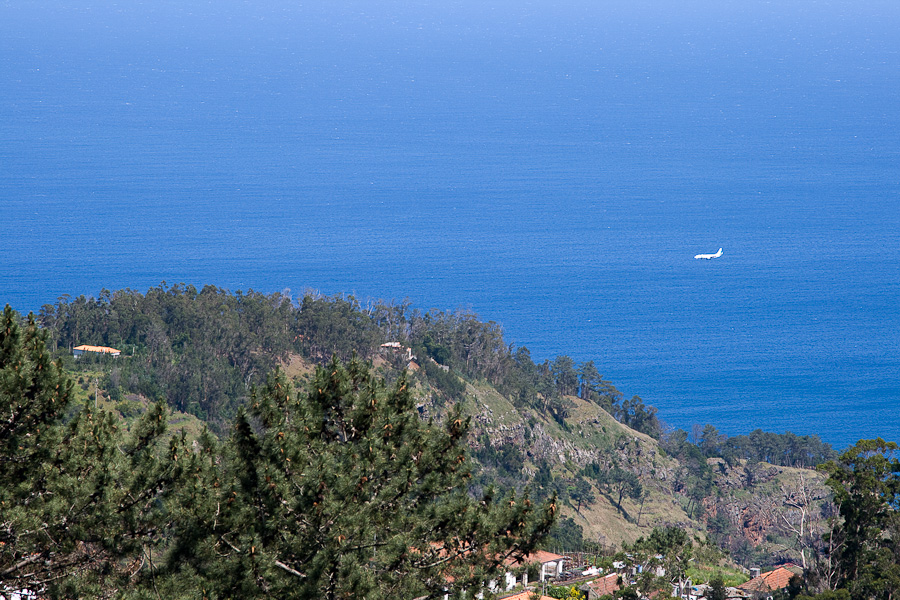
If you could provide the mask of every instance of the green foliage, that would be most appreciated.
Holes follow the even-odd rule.
[[[271,375],[264,386],[253,394],[249,412],[240,414],[223,452],[222,468],[207,496],[188,506],[176,534],[177,544],[166,566],[173,580],[192,582],[215,597],[269,598],[403,598],[443,596],[445,588],[470,596],[480,590],[483,582],[496,577],[505,559],[530,553],[551,527],[554,503],[537,508],[527,497],[497,497],[489,490],[475,502],[465,491],[470,477],[465,445],[468,423],[456,409],[447,414],[444,425],[420,422],[404,376],[389,390],[357,359],[344,366],[335,359],[328,367],[319,369],[307,393],[296,393],[280,372]]]
[[[483,378],[496,385],[503,380],[510,366],[510,350],[503,339],[502,327],[493,322],[481,322],[474,313],[467,311],[444,312],[440,311],[431,311],[423,315],[417,312],[411,313],[408,318],[408,328],[412,344],[424,347],[428,356],[433,358],[439,363],[450,367],[473,379]]]
[[[466,387],[465,383],[455,374],[448,370],[444,370],[441,366],[429,360],[424,360],[421,366],[428,380],[440,393],[441,399],[453,403],[461,402],[464,399]]]
[[[12,310],[7,305],[0,323],[0,520],[0,588],[41,590],[50,597],[103,597],[138,574],[130,561],[144,556],[163,541],[166,502],[185,477],[179,457],[186,454],[184,438],[173,440],[165,456],[159,456],[157,444],[166,428],[165,407],[156,404],[127,437],[118,430],[112,415],[86,405],[69,417],[72,386],[59,365],[51,362],[45,346],[46,333],[38,329],[31,315],[22,331]]]
[[[705,595],[706,600],[727,600],[727,593],[724,580],[721,575],[717,574],[709,581],[710,588]]]
[[[561,355],[556,357],[551,366],[551,371],[557,391],[563,395],[572,395],[577,393],[579,384],[579,380],[578,375],[575,370],[575,363],[569,356]]]
[[[478,386],[486,380],[517,407],[531,415],[532,425],[524,431],[526,443],[534,439],[533,424],[545,418],[553,419],[552,431],[579,432],[571,423],[574,394],[599,406],[630,427],[657,437],[661,432],[655,409],[636,396],[626,399],[610,382],[604,381],[593,360],[577,365],[565,354],[536,364],[527,348],[516,348],[504,342],[502,329],[495,322],[482,323],[471,311],[421,313],[404,304],[371,303],[363,308],[354,297],[307,295],[293,305],[289,294],[232,293],[214,287],[168,286],[164,283],[141,294],[130,290],[102,291],[98,298],[61,298],[57,305],[42,307],[40,321],[49,335],[47,344],[78,369],[91,368],[83,389],[91,393],[96,371],[102,392],[125,417],[135,418],[141,408],[127,399],[135,392],[206,419],[214,431],[226,435],[240,407],[246,405],[253,385],[264,385],[265,375],[293,352],[323,366],[334,356],[345,360],[355,354],[365,359],[372,357],[382,341],[396,341],[413,348],[422,367],[414,376],[419,389],[431,390],[435,406],[442,408],[464,398],[467,380]],[[835,454],[815,436],[757,432],[728,439],[709,424],[692,432],[677,431],[660,440],[665,453],[679,461],[673,489],[691,519],[701,516],[706,499],[716,493],[715,480],[706,458],[719,455],[731,464],[743,459],[806,467]],[[517,481],[528,458],[539,468],[531,486],[535,499],[558,495],[579,511],[600,491],[629,518],[622,505],[624,498],[641,498],[644,491],[635,463],[614,459],[601,451],[594,466],[580,473],[570,464],[568,473],[553,475],[550,467],[518,445],[482,446],[476,457],[485,467],[469,490],[480,489],[492,478],[505,488],[522,489],[524,484]],[[747,561],[761,558],[724,513],[705,515],[713,538],[729,542],[736,560]],[[119,360],[99,356],[73,363],[66,349],[81,342],[117,346],[125,352]],[[229,441],[212,451],[231,471],[202,469],[205,486],[223,485],[238,464],[228,458],[235,446]],[[395,381],[406,361],[397,359],[380,368],[389,381]],[[263,435],[252,410],[244,418],[250,438]],[[893,560],[894,548],[879,544],[880,562]],[[887,521],[878,527],[884,539],[899,539]],[[193,512],[184,512],[185,523],[191,522]],[[831,539],[844,544],[837,533]],[[560,536],[575,537],[569,530]]]
[[[439,364],[444,365],[449,365],[452,355],[448,347],[435,342],[433,333],[431,331],[427,331],[422,340],[422,344],[427,356],[431,358]]]
[[[97,299],[80,296],[74,300],[64,297],[54,306],[44,306],[40,321],[55,344],[67,349],[83,343],[112,346],[124,351],[118,359],[86,357],[78,360],[80,368],[98,360],[110,372],[103,385],[114,399],[127,392],[138,393],[152,399],[164,399],[175,408],[207,420],[214,429],[223,431],[248,391],[248,385],[259,380],[304,339],[321,339],[320,331],[305,332],[301,326],[317,324],[318,304],[313,307],[302,325],[288,298],[279,294],[265,295],[254,292],[233,294],[209,285],[199,291],[192,286],[177,285],[170,287],[163,284],[142,294],[128,289],[113,292],[103,291]]]
[[[577,374],[579,378],[579,397],[584,400],[596,402],[598,394],[597,387],[602,382],[602,378],[593,361],[587,361],[579,366],[577,370]]]
[[[641,596],[640,595],[638,590],[631,586],[626,586],[616,591],[614,595],[615,598],[621,600],[639,600]]]
[[[525,458],[519,446],[509,443],[503,443],[496,446],[492,445],[489,437],[485,433],[480,440],[481,445],[474,455],[482,465],[496,470],[496,475],[502,478],[507,478],[517,481],[525,462]]]
[[[571,501],[576,502],[576,511],[580,511],[583,504],[591,505],[595,499],[590,483],[581,477],[576,477],[573,482],[568,488],[568,495]]]
[[[560,586],[548,585],[544,593],[549,597],[561,600],[585,600],[585,595],[575,586]]]
[[[545,499],[559,494],[558,483],[553,474],[550,466],[545,460],[540,460],[537,465],[537,471],[532,479],[530,488],[533,496],[538,500]]]
[[[466,390],[458,375],[488,381],[520,408],[530,407],[556,420],[564,428],[574,405],[568,397],[576,394],[599,405],[632,428],[658,437],[659,423],[653,410],[636,397],[622,402],[622,394],[602,378],[591,360],[578,367],[568,355],[535,365],[526,347],[515,349],[504,341],[502,328],[494,322],[481,322],[471,311],[415,311],[407,303],[375,303],[363,308],[355,297],[306,294],[296,307],[287,293],[266,295],[251,291],[234,293],[209,285],[200,290],[182,283],[169,287],[165,282],[143,294],[127,289],[114,292],[103,290],[97,298],[62,296],[56,304],[42,307],[40,323],[50,334],[51,347],[65,349],[84,343],[119,347],[126,352],[117,362],[105,357],[86,357],[81,364],[93,363],[109,373],[103,387],[115,402],[128,393],[138,393],[152,399],[164,399],[173,407],[206,420],[214,430],[223,434],[253,385],[262,383],[264,375],[294,351],[321,365],[335,355],[345,361],[354,355],[370,359],[383,341],[396,341],[415,349],[426,377],[443,401],[457,402]],[[447,372],[431,363],[431,359],[455,372]]]
[[[566,397],[562,396],[555,389],[546,395],[543,407],[550,415],[556,421],[565,429],[567,429],[565,421],[569,416],[571,411],[575,406],[573,402]]]
[[[721,578],[726,587],[735,587],[749,580],[747,575],[736,567],[732,568],[721,567],[717,565],[701,564],[699,565],[692,563],[692,566],[687,569],[685,573],[687,579],[696,582],[711,581],[716,578]]]
[[[561,548],[569,551],[581,549],[584,545],[583,528],[570,517],[563,517],[558,520],[550,531],[546,540],[543,544],[543,548],[550,549]]]
[[[702,501],[714,492],[714,475],[700,448],[688,441],[687,433],[682,430],[676,430],[663,439],[663,446],[667,453],[677,459],[681,465],[676,476],[676,490],[684,494],[687,500],[686,510],[691,518],[699,516],[703,509]]]
[[[307,294],[302,301],[296,323],[301,348],[306,355],[320,362],[327,361],[333,355],[348,361],[354,354],[363,357],[370,357],[383,338],[382,333],[368,315],[360,310],[359,302],[351,296],[319,297]]]
[[[684,530],[674,525],[663,528],[655,527],[649,536],[639,538],[631,545],[624,548],[630,553],[629,562],[642,566],[642,576],[639,580],[640,591],[646,594],[667,589],[670,584],[682,585],[686,578],[686,571],[693,556],[693,542]],[[661,577],[654,575],[660,566],[666,574]]]
[[[115,404],[115,408],[122,416],[126,420],[132,419],[140,415],[144,408],[140,402],[132,400],[126,399]]]
[[[662,427],[656,415],[657,411],[655,407],[645,405],[640,397],[635,396],[628,400],[623,400],[620,406],[614,406],[614,415],[616,419],[635,430],[646,434],[658,440],[662,433]]]
[[[612,498],[615,498],[614,502],[618,508],[622,509],[621,502],[624,497],[639,499],[643,493],[643,487],[638,476],[621,467],[615,459],[607,469],[595,462],[588,465],[582,471],[583,475],[593,479],[601,489]]]
[[[840,588],[842,589],[830,590],[826,590],[818,594],[813,596],[801,594],[797,596],[797,600],[850,600],[850,593],[848,589]]]
[[[831,531],[826,540],[829,551],[826,575],[839,587],[847,587],[852,599],[875,598],[890,598],[900,590],[900,499],[900,461],[897,443],[878,440],[862,440],[842,454],[839,459],[825,464],[821,469],[829,475],[826,483],[832,490],[841,519],[833,521]]]
[[[774,465],[810,468],[836,458],[837,454],[829,444],[825,443],[816,435],[798,436],[790,432],[781,434],[757,429],[746,435],[728,437],[720,433],[713,425],[707,424],[701,429],[695,425],[696,446],[704,457],[723,457],[730,465],[741,459],[753,462],[766,462]],[[671,435],[687,441],[688,436],[686,432],[681,431]]]

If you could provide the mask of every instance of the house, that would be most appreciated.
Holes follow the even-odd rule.
[[[564,556],[544,551],[537,551],[523,558],[524,562],[533,563],[540,563],[540,572],[539,581],[543,581],[547,578],[553,578],[560,577],[564,570],[564,563],[568,559]]]
[[[510,558],[505,561],[507,569],[499,584],[496,580],[488,583],[488,589],[495,593],[511,590],[520,584],[523,588],[529,586],[528,566],[538,566],[538,581],[542,582],[549,578],[559,577],[563,571],[563,565],[567,557],[544,551],[536,551],[518,560]]]
[[[558,577],[562,574],[564,562],[569,559],[565,556],[543,551],[536,551],[517,559],[509,556],[502,560],[506,570],[499,578],[485,582],[484,588],[491,593],[496,594],[510,593],[518,584],[523,589],[527,589],[529,584],[528,572],[534,567],[538,568],[539,581],[543,582],[547,579]],[[439,543],[430,543],[432,550],[437,551],[440,556],[447,556],[446,552]],[[449,584],[455,580],[451,575],[445,573],[444,578]],[[483,598],[484,591],[477,593],[475,598]],[[444,600],[451,600],[450,593],[444,595]],[[463,555],[468,554],[471,550],[462,550]],[[411,548],[411,551],[419,552],[418,548]],[[518,598],[514,594],[511,598]]]
[[[779,567],[775,570],[763,573],[738,586],[738,589],[754,596],[768,597],[772,591],[782,589],[787,587],[791,578],[802,574],[802,568],[792,564],[787,564]]]
[[[582,590],[587,592],[587,600],[596,600],[604,596],[611,595],[621,588],[619,582],[621,576],[617,573],[613,572],[603,577],[597,579],[583,586]]]
[[[520,561],[511,561],[506,564],[513,568],[518,568],[530,565],[538,565],[538,581],[542,582],[549,578],[555,578],[561,576],[564,570],[565,556],[539,550],[525,556]],[[523,586],[528,585],[527,575],[527,571],[523,575]],[[508,571],[507,576],[507,583],[512,574]],[[513,585],[515,585],[515,577],[513,576]]]
[[[403,355],[406,361],[410,363],[416,359],[417,357],[412,354],[412,347],[405,347],[399,342],[393,341],[381,344],[380,347],[382,351],[387,351]]]
[[[86,345],[81,345],[73,348],[73,356],[77,358],[87,353],[101,354],[110,355],[114,357],[119,357],[122,351],[109,347]]]

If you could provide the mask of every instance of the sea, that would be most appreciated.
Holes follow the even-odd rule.
[[[900,27],[900,5],[893,0],[628,0],[311,0],[118,0],[0,1],[0,301],[26,313],[63,296],[177,283],[269,292],[351,294],[362,300],[408,301],[420,310],[470,310],[503,326],[508,343],[529,348],[536,362],[564,355],[594,364],[625,396],[639,395],[672,428],[712,424],[728,436],[763,430],[819,436],[839,449],[876,436],[900,442]],[[695,260],[722,247],[721,258]]]

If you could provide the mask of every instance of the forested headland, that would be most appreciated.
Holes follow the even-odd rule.
[[[900,586],[897,503],[900,498],[900,468],[894,443],[866,440],[840,454],[817,437],[759,431],[728,437],[708,423],[686,431],[668,428],[655,409],[637,396],[627,398],[601,375],[602,365],[565,356],[535,362],[528,349],[506,343],[501,327],[468,311],[420,311],[407,302],[362,302],[351,296],[268,294],[163,284],[146,292],[102,290],[97,297],[62,297],[30,319],[7,308],[0,338],[0,407],[3,411],[0,465],[0,590],[37,589],[52,597],[261,597],[396,598],[441,597],[448,587],[472,595],[503,570],[505,560],[541,549],[591,556],[598,564],[626,561],[647,565],[665,556],[667,574],[622,586],[643,597],[687,578],[740,578],[750,566],[800,565],[803,575],[789,593],[888,599]],[[121,356],[71,355],[82,344],[117,348]]]

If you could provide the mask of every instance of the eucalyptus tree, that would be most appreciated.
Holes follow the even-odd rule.
[[[848,589],[852,598],[894,598],[900,590],[900,491],[900,445],[879,439],[861,440],[842,454],[839,459],[822,465],[821,469],[829,476],[826,482],[833,492],[833,499],[841,518],[833,520],[832,531],[826,537],[827,558],[825,571],[830,584]]]

